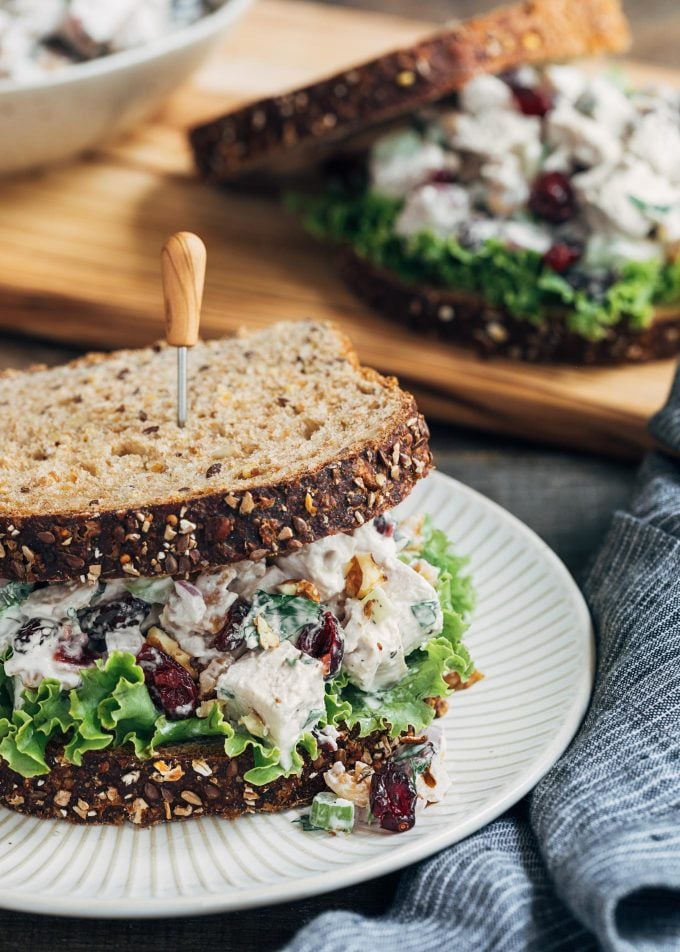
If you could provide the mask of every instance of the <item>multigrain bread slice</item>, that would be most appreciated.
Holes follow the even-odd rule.
[[[5,761],[0,760],[0,803],[20,813],[46,819],[59,819],[82,825],[121,825],[127,821],[145,827],[161,822],[211,816],[232,819],[246,813],[277,812],[311,802],[316,793],[326,789],[323,774],[338,761],[350,767],[360,761],[379,769],[398,743],[385,732],[378,732],[359,738],[357,732],[343,730],[337,739],[337,750],[323,749],[313,763],[305,753],[303,769],[299,776],[283,777],[263,786],[252,786],[242,778],[253,765],[251,749],[236,758],[227,758],[220,740],[164,747],[158,755],[148,760],[139,760],[131,747],[89,752],[84,755],[82,766],[75,767],[64,760],[62,747],[53,743],[48,746],[46,758],[51,770],[46,776],[25,778],[10,770]]]
[[[277,174],[308,165],[311,156],[368,127],[411,113],[458,90],[477,73],[497,73],[523,64],[540,63],[624,51],[630,44],[629,29],[618,0],[527,0],[489,13],[441,31],[408,48],[397,50],[296,90],[256,101],[192,130],[190,136],[198,168],[203,176],[214,181],[227,181],[273,163]]]
[[[163,346],[87,356],[58,368],[6,373],[0,377],[0,578],[41,581],[165,574],[184,576],[213,565],[288,553],[311,541],[339,531],[349,531],[401,501],[431,466],[427,427],[411,395],[399,389],[397,381],[360,366],[348,340],[330,325],[304,322],[282,323],[256,334],[199,344],[190,355],[190,418],[185,430],[175,426],[175,352]]]
[[[467,292],[409,284],[390,271],[379,267],[346,249],[340,256],[341,273],[348,286],[370,306],[391,320],[404,324],[412,330],[475,349],[482,356],[497,356],[537,363],[563,363],[592,366],[642,362],[675,357],[680,343],[680,315],[677,307],[658,308],[650,325],[642,330],[631,327],[628,322],[620,322],[606,330],[602,339],[592,340],[566,329],[566,312],[557,310],[537,324],[519,318],[486,302],[482,296]]]

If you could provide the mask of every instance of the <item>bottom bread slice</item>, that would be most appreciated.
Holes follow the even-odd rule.
[[[302,774],[276,780],[263,786],[253,786],[242,778],[254,764],[251,748],[237,758],[226,757],[221,739],[163,747],[157,756],[141,761],[130,747],[87,752],[80,767],[66,762],[61,745],[48,745],[46,759],[51,768],[50,774],[25,779],[11,770],[4,761],[0,761],[0,803],[18,812],[36,817],[58,819],[80,824],[122,824],[126,821],[145,827],[161,822],[204,816],[234,818],[244,813],[280,811],[311,802],[316,793],[327,788],[322,775],[337,761],[353,766],[358,760],[378,768],[399,742],[382,731],[359,738],[356,731],[341,731],[337,741],[337,750],[323,749],[313,762],[305,754]]]
[[[410,285],[388,271],[375,266],[347,250],[341,257],[341,271],[348,286],[372,307],[389,319],[406,325],[415,331],[473,348],[483,356],[498,356],[538,363],[564,363],[580,365],[596,365],[636,363],[673,357],[680,352],[680,313],[677,308],[659,311],[649,327],[637,330],[622,322],[609,329],[605,338],[594,341],[568,330],[565,325],[565,314],[556,312],[539,325],[520,319],[489,305],[478,295],[450,290]]]

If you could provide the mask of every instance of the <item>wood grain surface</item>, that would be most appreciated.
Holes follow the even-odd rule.
[[[337,320],[351,334],[364,361],[396,374],[415,389],[424,410],[434,418],[613,455],[634,456],[646,445],[645,420],[664,400],[672,373],[671,362],[612,369],[534,367],[506,361],[481,361],[465,351],[418,337],[372,314],[344,288],[333,265],[331,253],[307,237],[292,216],[286,215],[272,198],[211,189],[195,179],[184,135],[185,127],[252,96],[286,88],[423,34],[427,23],[283,0],[262,0],[158,118],[132,137],[109,145],[80,163],[37,175],[29,175],[0,185],[0,327],[85,346],[104,347],[146,343],[162,335],[158,249],[173,230],[189,229],[201,235],[208,245],[208,271],[201,332],[212,337],[245,325],[257,327],[281,318],[308,317]],[[637,66],[632,72],[647,77],[658,74]]]
[[[161,269],[165,307],[166,341],[173,347],[193,347],[197,342],[199,337],[201,310],[204,287],[207,251],[204,244],[198,236],[187,232],[178,232],[171,236],[163,247],[161,254]]]

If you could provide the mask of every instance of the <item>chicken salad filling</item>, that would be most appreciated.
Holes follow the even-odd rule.
[[[52,737],[64,743],[65,759],[80,765],[86,751],[131,744],[139,757],[150,757],[160,746],[205,737],[222,737],[229,757],[252,747],[254,765],[244,777],[256,785],[301,771],[304,752],[315,758],[320,748],[333,747],[339,726],[356,729],[363,735],[388,728],[394,738],[408,730],[423,731],[435,717],[431,699],[444,696],[473,677],[474,667],[462,641],[475,598],[464,560],[453,554],[448,538],[425,517],[398,522],[383,514],[350,534],[331,535],[279,559],[226,565],[187,580],[164,577],[40,585],[6,582],[0,589],[0,756],[17,772],[29,777],[50,771],[44,754]]]
[[[0,0],[0,79],[29,80],[76,63],[90,60],[148,43],[191,23],[220,6],[221,0],[107,0]]]
[[[405,281],[478,293],[516,316],[537,322],[556,309],[566,309],[568,328],[590,339],[602,338],[610,325],[624,319],[634,327],[646,327],[655,305],[680,302],[680,93],[674,89],[632,90],[612,75],[591,75],[571,65],[524,68],[501,76],[481,75],[468,82],[454,99],[422,111],[410,122],[379,136],[357,168],[351,161],[323,195],[297,201],[312,232],[350,245],[360,256],[397,273]]]

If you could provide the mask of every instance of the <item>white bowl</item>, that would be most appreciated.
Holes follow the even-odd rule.
[[[154,111],[168,95],[196,69],[210,49],[253,0],[225,0],[223,6],[193,23],[150,43],[88,62],[66,66],[59,70],[26,81],[0,80],[0,175],[37,168],[70,158],[130,128]]]

